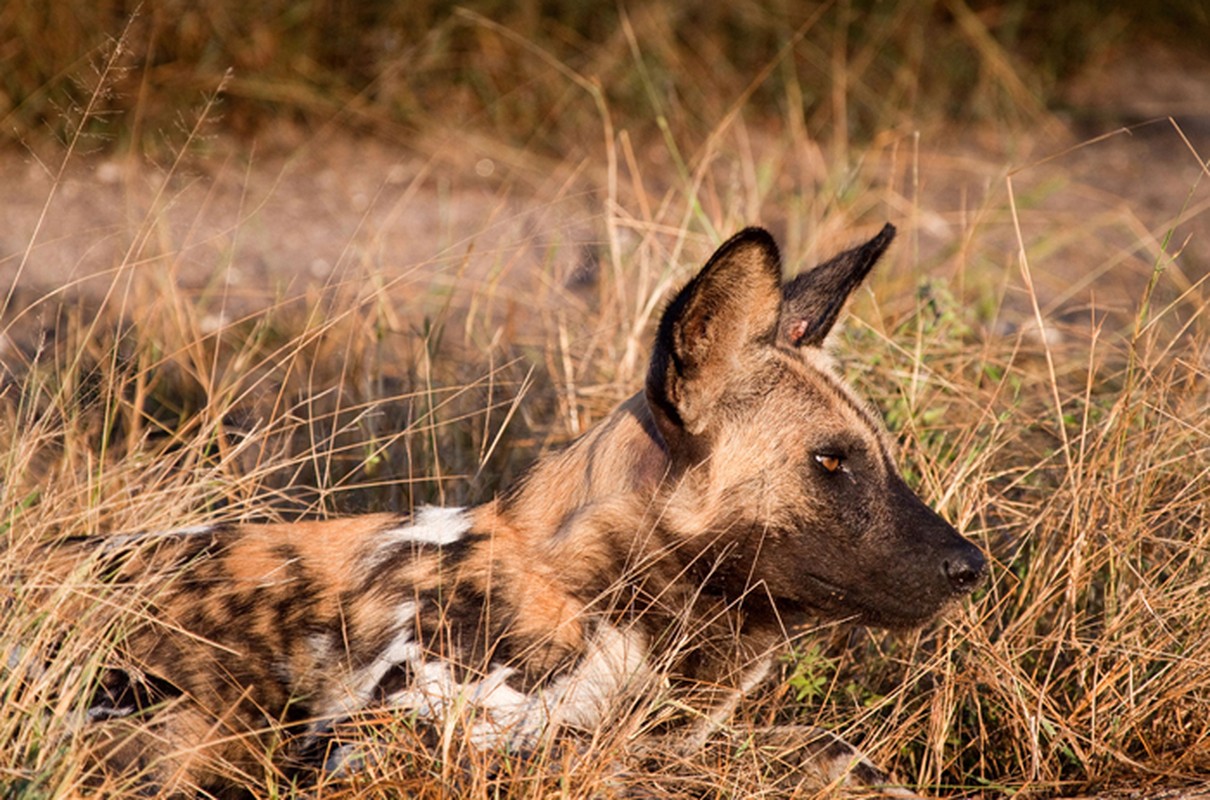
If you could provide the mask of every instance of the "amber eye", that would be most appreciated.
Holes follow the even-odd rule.
[[[832,454],[819,453],[814,456],[815,460],[820,464],[823,469],[830,473],[838,472],[841,468],[842,464],[842,457]]]

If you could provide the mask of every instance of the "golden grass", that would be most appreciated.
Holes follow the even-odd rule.
[[[644,753],[624,732],[602,731],[581,745],[585,752],[462,772],[417,744],[403,719],[367,720],[388,755],[348,781],[327,781],[313,792],[324,797],[590,797],[614,790],[619,768],[647,763],[649,789],[728,797],[775,796],[769,760],[748,746],[744,726],[780,722],[816,723],[850,738],[913,785],[938,795],[1019,793],[1040,796],[1204,781],[1210,762],[1210,339],[1205,310],[1206,281],[1180,259],[1183,225],[1204,215],[1195,183],[1178,214],[1156,229],[1114,209],[1090,215],[1061,158],[1022,169],[951,214],[926,204],[921,186],[948,165],[918,153],[919,138],[894,130],[869,142],[818,143],[796,111],[771,132],[747,125],[745,93],[692,144],[670,132],[637,143],[592,81],[568,68],[564,83],[591,109],[598,154],[558,168],[564,185],[551,207],[584,185],[592,191],[598,260],[590,282],[568,289],[565,266],[584,257],[571,246],[534,252],[524,237],[494,248],[485,271],[448,264],[449,291],[417,296],[369,264],[292,298],[272,298],[241,318],[214,322],[194,295],[169,281],[176,252],[157,225],[164,204],[153,203],[103,292],[79,299],[58,290],[30,299],[16,280],[5,311],[0,402],[0,607],[0,779],[5,797],[71,797],[86,785],[87,728],[79,718],[106,658],[137,619],[148,587],[115,588],[87,561],[65,580],[45,567],[42,547],[70,538],[179,527],[217,519],[267,519],[487,499],[534,456],[583,430],[641,383],[650,324],[667,294],[730,230],[759,220],[779,230],[789,265],[800,266],[890,216],[905,231],[837,344],[849,375],[885,414],[901,443],[904,471],[925,497],[993,556],[991,583],[945,623],[908,636],[836,628],[810,632],[774,682],[744,704],[732,728],[689,764]],[[1077,314],[1055,297],[1091,273],[1103,291]],[[254,796],[294,796],[297,792],[269,768],[248,782]],[[535,302],[520,323],[501,319],[516,292]],[[949,228],[941,246],[927,232],[939,217]],[[16,272],[28,278],[36,230]],[[134,783],[98,790],[112,796],[137,793]],[[833,101],[842,107],[852,87],[840,86]],[[637,725],[660,711],[641,708]],[[497,145],[523,163],[530,155]],[[72,140],[62,163],[79,157]]]

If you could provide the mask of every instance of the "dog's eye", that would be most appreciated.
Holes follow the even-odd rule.
[[[835,473],[841,470],[843,461],[842,457],[834,454],[826,453],[817,453],[814,457],[817,462],[823,469],[829,473]]]

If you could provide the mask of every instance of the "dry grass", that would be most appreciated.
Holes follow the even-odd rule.
[[[840,629],[813,631],[784,663],[783,678],[744,704],[734,727],[690,764],[642,754],[626,731],[601,731],[569,753],[523,762],[502,758],[468,773],[453,766],[483,754],[441,758],[419,746],[405,719],[367,720],[388,755],[349,781],[329,781],[313,792],[324,797],[586,797],[610,791],[617,768],[648,761],[650,789],[730,797],[779,796],[770,759],[747,745],[745,725],[809,721],[845,735],[909,782],[939,795],[1017,792],[1038,796],[1195,782],[1210,772],[1210,345],[1205,280],[1179,258],[1184,239],[1167,237],[1204,213],[1194,191],[1175,219],[1141,233],[1135,217],[1078,213],[1051,228],[1046,182],[1062,175],[1062,161],[1029,167],[949,218],[957,245],[934,250],[922,232],[939,212],[921,204],[920,185],[937,165],[918,156],[912,136],[893,131],[864,143],[832,127],[833,144],[822,147],[799,111],[787,111],[772,133],[747,127],[743,93],[691,143],[671,133],[637,143],[593,82],[559,61],[564,90],[578,95],[606,152],[566,168],[568,186],[591,186],[602,210],[590,223],[599,244],[591,282],[569,285],[563,272],[584,255],[571,247],[534,253],[525,238],[492,249],[484,271],[448,265],[453,291],[420,296],[368,266],[230,321],[173,282],[176,251],[156,224],[163,204],[152,204],[102,293],[78,299],[57,290],[32,297],[15,281],[3,321],[0,620],[0,783],[5,797],[70,797],[87,783],[87,727],[79,721],[101,667],[139,615],[147,587],[119,590],[89,561],[65,579],[45,566],[42,547],[71,538],[184,526],[217,519],[261,520],[486,499],[539,452],[580,432],[640,384],[650,322],[663,297],[732,229],[759,219],[779,230],[789,264],[799,265],[890,216],[906,230],[837,346],[850,376],[884,413],[901,442],[904,470],[920,492],[994,557],[988,588],[943,624],[909,637]],[[1088,272],[1134,302],[1054,306],[1045,285]],[[519,324],[500,311],[518,272],[535,310]],[[293,796],[297,791],[269,768],[249,785],[255,796]],[[636,727],[659,715],[659,700],[636,713]],[[33,271],[34,232],[17,274]],[[842,105],[860,92],[841,84],[832,102]],[[139,787],[108,785],[102,794],[134,794]],[[69,138],[63,164],[79,157]]]

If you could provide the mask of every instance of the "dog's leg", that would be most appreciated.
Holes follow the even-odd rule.
[[[755,661],[739,674],[739,679],[733,689],[717,689],[709,713],[694,723],[689,734],[683,738],[677,749],[684,753],[691,753],[702,748],[712,736],[730,720],[743,697],[763,682],[772,669],[772,657],[767,656]]]
[[[911,800],[925,800],[919,794],[897,783],[852,745],[828,731],[811,726],[783,725],[766,727],[718,729],[716,735],[692,749],[685,747],[688,739],[672,740],[672,736],[655,737],[643,743],[632,755],[634,767],[616,775],[610,786],[617,790],[608,797],[631,799],[664,798],[716,798],[736,796],[733,792],[772,797],[812,797],[823,791],[838,791],[841,796],[879,796]],[[725,792],[703,791],[703,776],[715,773],[745,775],[746,786],[731,785]],[[744,769],[735,773],[734,762],[744,762]]]
[[[751,746],[757,749],[775,786],[786,789],[811,788],[838,788],[875,792],[881,795],[909,800],[921,800],[918,794],[894,782],[887,773],[873,764],[860,750],[829,731],[811,726],[780,725],[755,729],[747,732]]]
[[[202,730],[210,726],[211,721],[196,708],[177,708],[163,713],[153,720],[132,716],[107,720],[95,725],[90,757],[97,766],[107,785],[111,782],[124,783],[139,793],[152,793],[169,797],[188,796],[212,781],[214,774],[210,767],[216,754],[215,748],[203,739],[196,739],[191,743],[184,737],[184,732]]]
[[[150,712],[123,713],[124,708],[112,709],[113,714],[93,713],[94,720],[87,726],[90,738],[88,759],[97,780],[105,786],[124,786],[135,793],[169,797],[192,797],[201,789],[246,784],[264,775],[265,741],[244,709],[237,705],[224,717],[215,716],[185,697],[176,697]],[[93,711],[105,711],[107,706],[99,705]]]

